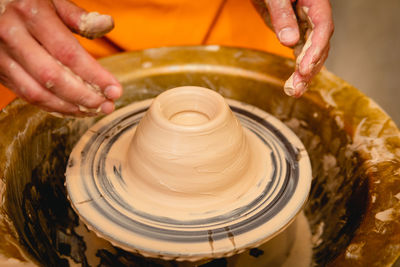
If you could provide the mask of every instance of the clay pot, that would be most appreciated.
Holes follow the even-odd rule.
[[[117,103],[118,108],[139,100],[153,97],[170,88],[186,85],[204,86],[215,90],[224,96],[248,103],[266,111],[283,121],[300,137],[310,155],[313,171],[313,180],[310,197],[305,209],[313,235],[313,260],[317,266],[391,266],[400,256],[399,240],[400,144],[399,131],[393,122],[374,102],[340,79],[324,70],[315,78],[308,93],[300,99],[287,98],[282,91],[283,81],[287,78],[294,67],[293,61],[265,53],[241,49],[212,46],[208,47],[161,48],[123,54],[101,60],[102,64],[115,74],[124,85],[125,91],[123,98]],[[2,197],[1,207],[0,250],[7,256],[20,257],[24,255],[34,261],[45,265],[60,266],[72,258],[77,262],[86,262],[88,257],[96,258],[103,266],[135,262],[139,265],[149,260],[100,242],[103,249],[92,251],[84,245],[83,232],[91,234],[83,227],[79,227],[80,221],[69,204],[64,186],[64,173],[71,150],[80,137],[97,119],[76,120],[55,118],[18,100],[7,107],[0,116],[0,170]],[[213,263],[223,266],[226,261],[220,258]],[[170,262],[160,262],[166,266],[175,264]]]
[[[252,153],[256,153],[256,149],[249,146],[248,134],[244,132],[241,125],[231,111],[221,95],[211,90],[198,87],[179,87],[168,91],[155,98],[148,111],[138,126],[131,142],[127,158],[130,171],[127,177],[136,184],[144,181],[149,193],[155,195],[169,192],[177,195],[197,197],[213,194],[220,194],[225,191],[224,195],[241,195],[248,187],[242,181],[251,180],[252,173],[247,173],[260,168],[260,164],[251,164]]]
[[[98,122],[83,135],[72,151],[66,172],[66,185],[72,205],[82,219],[97,235],[126,250],[148,257],[170,260],[197,262],[239,254],[248,249],[260,246],[279,234],[270,247],[280,247],[264,254],[286,256],[294,245],[294,237],[298,231],[284,231],[294,220],[305,204],[311,185],[311,166],[305,149],[300,140],[280,121],[263,111],[253,106],[224,98],[216,92],[202,87],[184,86],[165,91],[154,99],[137,102],[122,108]],[[276,257],[272,263],[263,256],[262,263],[278,264],[285,261],[287,257]],[[280,239],[292,241],[278,243]],[[234,262],[244,261],[242,257]]]

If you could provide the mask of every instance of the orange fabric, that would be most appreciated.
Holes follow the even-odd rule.
[[[14,93],[13,93],[5,87],[0,84],[0,109],[4,108],[7,104],[11,102],[16,97]]]
[[[119,4],[113,4],[117,1],[101,0],[78,0],[75,2],[87,10],[96,11],[113,16],[115,23],[115,29],[110,33],[107,36],[111,41],[124,50],[134,50],[162,46],[185,45],[192,45],[201,44],[209,29],[223,2],[222,0],[204,0],[200,1],[182,0],[117,0]],[[81,43],[90,51],[92,47],[91,41],[84,40],[80,38]]]
[[[83,47],[85,47],[90,53],[92,55],[96,58],[99,58],[111,55],[120,52],[120,50],[115,46],[106,38],[99,38],[95,40],[89,40],[78,35],[75,35],[75,36]]]
[[[293,53],[292,50],[281,45],[274,32],[268,28],[253,6],[250,0],[227,0],[221,13],[206,43],[209,44],[215,44],[248,48],[261,50],[281,55],[287,57],[293,57]]]
[[[250,0],[204,0],[200,1],[180,0],[118,0],[118,5],[113,5],[107,0],[76,0],[84,9],[112,15],[115,22],[115,29],[106,37],[113,43],[122,50],[135,50],[153,47],[178,45],[216,44],[249,48],[267,51],[288,57],[292,57],[292,50],[281,45],[272,30],[267,27],[252,5]],[[104,42],[100,39],[93,41],[78,37],[82,45],[98,58],[114,53],[114,51],[105,49],[100,43]]]
[[[143,49],[152,47],[182,45],[216,44],[257,49],[279,54],[288,57],[292,57],[292,51],[280,44],[275,35],[264,23],[253,7],[250,0],[204,0],[200,1],[184,0],[118,0],[114,1],[104,0],[75,0],[75,3],[89,11],[96,11],[113,16],[115,23],[115,29],[104,38],[93,40],[88,40],[78,36],[77,37],[81,44],[95,57],[104,57],[122,51]],[[9,91],[0,85],[0,109],[16,97]]]

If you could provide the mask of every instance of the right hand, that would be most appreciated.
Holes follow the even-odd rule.
[[[255,7],[270,28],[274,30],[278,38],[283,45],[290,47],[294,47],[294,52],[296,59],[296,66],[294,71],[285,84],[284,89],[287,95],[296,97],[300,97],[306,90],[313,77],[319,72],[328,56],[330,46],[329,42],[334,30],[331,7],[329,0],[252,0]]]
[[[93,13],[88,13],[67,0],[0,0],[0,82],[15,92],[18,96],[35,105],[49,112],[56,112],[64,115],[81,116],[89,116],[101,112],[107,114],[114,110],[114,101],[122,95],[122,88],[118,81],[95,60],[79,43],[71,31],[75,32],[85,37],[92,38],[99,37],[113,29],[113,21],[110,16]]]

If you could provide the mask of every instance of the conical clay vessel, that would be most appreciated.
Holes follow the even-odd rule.
[[[299,139],[277,119],[254,107],[231,100],[226,100],[213,90],[197,87],[179,87],[164,92],[154,99],[136,103],[121,109],[100,121],[83,136],[72,152],[67,173],[67,187],[72,204],[80,216],[94,231],[114,244],[146,256],[195,261],[202,259],[232,255],[265,242],[287,227],[304,205],[310,187],[311,173],[308,156]]]

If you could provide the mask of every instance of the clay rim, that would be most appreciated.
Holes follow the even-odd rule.
[[[100,236],[110,241],[114,244],[127,250],[139,253],[145,256],[156,257],[166,259],[170,259],[196,261],[202,259],[207,258],[228,256],[261,244],[268,240],[286,228],[302,208],[307,198],[311,183],[311,168],[307,153],[301,142],[293,132],[278,120],[265,112],[252,106],[233,100],[227,102],[233,107],[238,106],[247,110],[248,112],[256,114],[259,119],[268,119],[268,123],[275,126],[276,133],[281,134],[290,141],[289,147],[296,156],[301,155],[298,161],[299,169],[299,175],[303,179],[298,179],[295,191],[290,200],[282,210],[280,218],[275,217],[271,219],[265,224],[245,234],[235,235],[235,245],[226,246],[217,244],[222,240],[213,240],[214,246],[220,248],[212,251],[196,250],[190,243],[162,242],[158,242],[156,246],[155,242],[136,234],[130,233],[120,229],[119,226],[113,229],[112,225],[102,225],[102,231],[96,225],[96,219],[101,220],[105,216],[96,210],[96,214],[93,214],[93,210],[87,205],[78,205],[82,203],[72,192],[74,192],[74,185],[68,182],[68,177],[71,178],[71,173],[67,174],[67,181],[66,183],[72,205],[77,212],[86,224]],[[136,103],[136,105],[143,105],[138,110],[150,105],[152,99]],[[129,239],[137,241],[134,245],[121,241],[130,235]],[[102,124],[97,123],[91,130],[93,131],[100,130]],[[124,114],[126,107],[114,113],[115,115]],[[112,118],[106,117],[103,124],[107,124]],[[92,211],[92,219],[86,217]],[[229,231],[225,238],[231,238]],[[119,238],[114,237],[118,231]],[[111,217],[106,219],[112,221]]]
[[[216,116],[208,116],[209,120],[204,123],[193,125],[182,125],[173,123],[165,114],[162,107],[164,105],[160,103],[170,98],[175,98],[176,95],[182,95],[182,92],[178,90],[182,87],[178,87],[164,92],[158,97],[153,99],[152,105],[157,107],[153,109],[148,109],[153,113],[152,116],[154,118],[158,118],[157,123],[161,124],[163,128],[174,131],[178,130],[182,132],[189,132],[206,131],[213,128],[220,123],[225,120],[228,115],[229,109],[221,108],[221,106],[228,107],[223,97],[219,94],[212,90],[200,87],[194,86],[185,86],[186,91],[183,94],[188,95],[197,95],[201,97],[207,97],[210,101],[214,102],[214,106],[219,106],[218,110],[216,110]],[[203,94],[198,91],[198,89],[207,90],[207,94]]]

